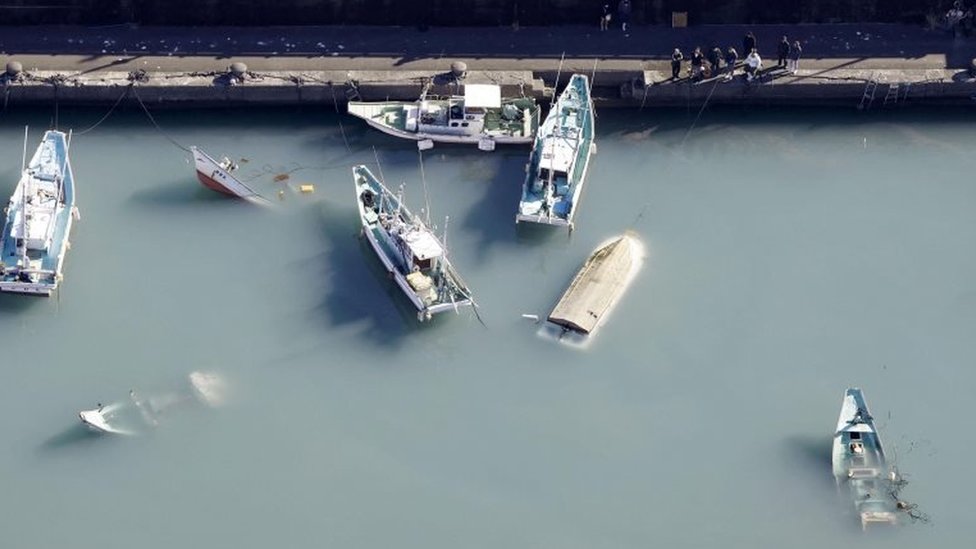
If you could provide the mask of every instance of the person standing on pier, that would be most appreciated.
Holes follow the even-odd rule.
[[[748,56],[754,49],[757,49],[757,42],[756,38],[750,30],[743,38],[743,53]]]
[[[787,36],[784,35],[778,45],[777,54],[778,54],[777,61],[777,67],[785,67],[787,64],[787,60],[790,53],[790,44],[788,40]]]
[[[691,81],[697,82],[703,78],[703,73],[704,57],[701,51],[700,47],[696,47],[693,52],[691,59]]]
[[[787,69],[789,73],[795,75],[798,69],[798,63],[801,56],[802,50],[800,43],[797,39],[792,45],[790,49]]]
[[[721,59],[722,61],[723,55],[721,49],[717,47],[713,47],[709,52],[707,58],[710,65],[709,76],[713,77],[719,74]]]
[[[601,17],[600,20],[600,27],[601,31],[606,31],[612,18],[611,8],[609,2],[603,4]]]
[[[672,74],[671,79],[676,81],[679,77],[681,68],[681,64],[683,60],[683,55],[679,48],[675,48],[672,54],[671,59],[671,68]]]
[[[734,76],[735,66],[738,60],[738,54],[734,47],[730,46],[726,53],[725,58],[727,73],[725,77],[726,81],[732,80],[733,76]]]
[[[623,32],[627,32],[627,27],[631,13],[631,4],[630,0],[621,0],[618,6],[618,16],[621,22]]]

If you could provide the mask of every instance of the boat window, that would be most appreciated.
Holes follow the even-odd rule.
[[[465,109],[466,113],[471,114],[483,114],[487,113],[485,108],[477,107],[470,107]]]
[[[548,168],[540,168],[539,173],[539,179],[544,180],[549,180],[550,176],[550,172]]]
[[[452,122],[451,125],[451,127],[456,127],[458,126],[458,122]]]
[[[859,432],[854,432],[850,433],[850,438],[854,440],[860,439],[861,437],[861,433]]]
[[[421,260],[415,257],[414,260],[414,264],[419,270],[424,271],[431,269],[432,260],[430,259]]]
[[[468,122],[464,122],[460,125],[462,125],[462,127],[468,127],[469,125],[469,123]]]

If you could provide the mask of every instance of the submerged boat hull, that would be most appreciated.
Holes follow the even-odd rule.
[[[260,195],[233,175],[227,168],[203,151],[195,147],[190,147],[193,157],[198,181],[205,187],[225,195],[262,203],[267,202]]]

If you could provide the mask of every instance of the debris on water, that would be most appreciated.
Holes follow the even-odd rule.
[[[290,175],[286,173],[282,173],[275,176],[274,176],[273,180],[276,182],[280,182],[288,180],[290,177]]]
[[[540,320],[538,315],[534,314],[523,313],[521,316],[522,318],[534,321],[535,322],[539,322],[539,319]]]
[[[314,192],[314,185],[308,184],[302,184],[299,188],[302,193],[306,194],[310,194]]]
[[[341,50],[345,49],[344,45],[340,44],[336,47]]]
[[[280,201],[283,201],[285,198],[285,194],[284,190],[279,190],[277,194]]]

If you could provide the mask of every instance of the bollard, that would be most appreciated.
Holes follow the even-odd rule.
[[[463,79],[466,75],[467,67],[465,62],[460,61],[456,61],[451,63],[451,73],[455,79]]]
[[[23,69],[21,63],[17,61],[11,61],[6,64],[6,75],[10,78],[17,78],[21,73]]]
[[[241,62],[233,62],[229,67],[229,71],[232,77],[237,80],[242,82],[247,71],[247,65]]]

